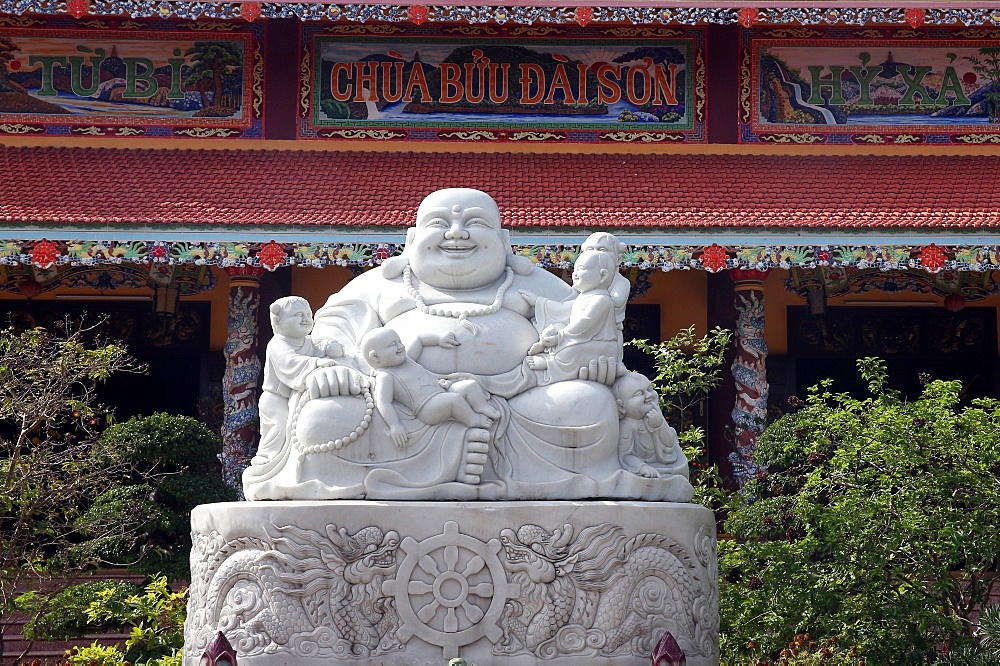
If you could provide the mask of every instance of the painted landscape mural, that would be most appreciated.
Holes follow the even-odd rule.
[[[704,77],[695,61],[699,43],[695,38],[620,42],[601,40],[450,40],[422,38],[364,39],[337,38],[318,33],[311,40],[311,110],[300,134],[305,138],[362,136],[383,138],[482,139],[523,138],[591,141],[612,140],[615,132],[641,131],[650,136],[673,134],[672,140],[703,140],[703,105],[695,105],[695,80]]]
[[[254,41],[252,33],[203,33],[125,30],[59,31],[5,28],[0,29],[0,132],[8,134],[42,134],[61,133],[128,136],[170,136],[261,137],[260,102],[254,103],[253,61]]]
[[[752,63],[750,79],[744,83],[744,95],[749,103],[741,134],[743,140],[784,142],[775,137],[782,136],[800,142],[829,142],[962,143],[997,142],[983,137],[1000,133],[1000,46],[995,42],[956,39],[808,40],[744,39],[745,55]]]

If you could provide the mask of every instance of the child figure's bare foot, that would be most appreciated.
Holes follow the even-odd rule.
[[[468,423],[469,427],[478,428],[484,429],[484,430],[488,429],[492,426],[493,420],[487,416],[483,414],[477,414],[475,419],[472,419],[471,423]]]
[[[547,367],[547,360],[542,355],[531,355],[526,357],[526,362],[529,368],[533,370],[545,370]]]
[[[455,381],[452,390],[463,396],[469,404],[472,409],[479,414],[484,415],[493,421],[498,420],[501,416],[501,412],[488,402],[490,395],[474,380]]]
[[[475,391],[469,392],[472,394],[466,397],[470,405],[476,412],[487,417],[491,422],[495,421],[501,417],[501,412],[490,404],[488,401],[486,393],[477,387]]]
[[[474,409],[481,414],[485,416],[492,422],[500,418],[501,414],[500,411],[491,406],[488,402],[481,405],[473,405]]]

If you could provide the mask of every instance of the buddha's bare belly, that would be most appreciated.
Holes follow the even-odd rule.
[[[452,349],[426,345],[417,360],[422,366],[438,374],[465,372],[480,375],[491,375],[505,372],[517,366],[524,360],[528,348],[538,339],[537,332],[529,321],[519,314],[506,310],[488,315],[473,317],[467,321],[477,330],[472,331],[454,318],[429,315],[417,310],[412,310],[391,320],[386,326],[396,331],[411,354],[416,348],[417,337],[421,333],[437,333],[454,332],[460,344]]]

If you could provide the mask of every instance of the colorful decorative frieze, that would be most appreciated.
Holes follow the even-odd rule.
[[[158,0],[0,0],[0,13],[18,17],[26,15],[125,16],[133,18],[247,20],[262,18],[294,18],[304,21],[348,21],[358,23],[385,22],[411,22],[417,25],[427,22],[519,24],[523,25],[609,23],[685,25],[707,24],[776,25],[855,25],[879,24],[940,25],[1000,25],[1000,10],[993,8],[941,8],[823,7],[811,6],[758,9],[714,6],[684,7],[593,7],[467,6],[328,4],[317,2],[271,3],[247,2],[197,2]]]
[[[1000,32],[968,29],[868,27],[845,29],[786,29],[758,28],[742,31],[741,47],[740,141],[745,143],[890,145],[931,144],[970,145],[1000,142]]]
[[[110,137],[263,138],[263,28],[259,23],[203,24],[138,21],[117,17],[76,22],[59,19],[44,21],[31,19],[29,27],[3,26],[0,30],[0,135]]]
[[[138,264],[128,263],[116,264],[116,271],[102,270],[98,266],[80,265],[52,266],[43,270],[30,263],[0,265],[0,290],[34,296],[60,287],[97,289],[103,291],[109,291],[121,288],[142,289],[168,286],[176,290],[180,296],[189,296],[214,289],[217,283],[217,278],[207,265],[200,266],[193,264]]]
[[[484,31],[424,30],[419,34],[407,32],[385,36],[385,26],[303,26],[299,138],[430,140],[477,142],[569,143],[574,142],[705,142],[705,62],[703,29],[684,29],[656,39],[607,39],[596,29],[553,28],[543,31],[527,31],[517,26],[499,27]]]
[[[875,291],[886,293],[932,294],[942,297],[960,293],[967,301],[977,301],[998,292],[998,286],[991,271],[978,272],[953,270],[942,270],[936,273],[919,271],[881,270],[874,268],[862,269],[848,266],[830,266],[813,268],[792,268],[785,283],[787,290],[805,297],[808,292],[822,288],[828,298],[832,298]]]
[[[273,271],[283,267],[372,266],[402,252],[403,244],[388,242],[325,243],[231,242],[117,241],[52,241],[45,239],[36,241],[0,240],[0,266],[33,265],[37,271],[62,266],[92,266],[128,263],[233,267],[250,266]],[[1000,245],[800,245],[746,246],[709,244],[675,245],[629,245],[622,259],[622,267],[649,270],[755,270],[829,267],[847,267],[885,271],[919,269],[932,273],[944,271],[977,272],[1000,269]],[[581,251],[578,244],[514,244],[511,251],[547,268],[570,268]]]

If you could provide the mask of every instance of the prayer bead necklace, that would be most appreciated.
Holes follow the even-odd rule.
[[[499,287],[492,303],[488,305],[471,306],[463,305],[461,310],[442,305],[428,306],[424,301],[418,289],[413,286],[411,268],[407,265],[403,271],[403,282],[406,292],[415,302],[419,311],[428,315],[455,318],[459,320],[460,324],[470,330],[475,336],[477,329],[467,318],[495,314],[501,307],[505,293],[512,283],[514,278],[513,270],[508,266],[505,272],[506,278]]]

